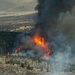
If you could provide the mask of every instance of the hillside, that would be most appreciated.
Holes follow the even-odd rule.
[[[0,11],[14,12],[27,11],[33,11],[35,6],[36,6],[37,3],[36,0],[0,0]]]
[[[26,32],[30,30],[35,24],[37,19],[37,14],[36,13],[26,14],[22,14],[16,15],[16,13],[14,14],[11,15],[11,14],[4,16],[0,17],[0,31],[12,31],[10,32],[14,31],[19,32],[25,31]]]

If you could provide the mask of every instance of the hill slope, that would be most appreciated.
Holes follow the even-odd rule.
[[[0,0],[0,11],[9,11],[13,12],[11,11],[15,12],[14,11],[18,12],[23,11],[33,11],[35,6],[36,6],[37,3],[36,0]]]

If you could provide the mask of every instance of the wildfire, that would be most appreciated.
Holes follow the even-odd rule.
[[[48,47],[48,43],[45,44],[45,39],[42,37],[37,33],[33,38],[35,44],[38,45],[42,46],[43,49],[44,47],[44,51],[49,57],[50,55],[50,51]]]
[[[40,33],[38,31],[32,38],[33,42],[31,43],[34,44],[35,43],[34,47],[36,44],[37,48],[39,46],[41,46],[42,50],[41,48],[42,51],[40,52],[44,52],[42,54],[44,53],[43,57],[40,58],[48,59],[50,55],[50,51],[48,46],[49,46],[47,41],[46,43],[44,37],[42,37],[38,34]],[[19,46],[15,51],[15,53],[17,53],[25,46],[23,44]],[[29,45],[31,44],[30,42]],[[32,50],[32,47],[31,48]]]
[[[23,47],[23,45],[20,45],[15,51],[15,53],[19,52]]]

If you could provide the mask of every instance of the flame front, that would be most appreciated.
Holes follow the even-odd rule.
[[[50,51],[48,47],[48,43],[45,44],[45,39],[42,37],[37,33],[33,38],[34,43],[37,45],[39,45],[43,48],[44,48],[43,52],[49,56],[50,56]]]
[[[43,55],[43,57],[41,57],[46,59],[49,58],[50,54],[50,52],[48,42],[45,42],[45,41],[44,37],[41,37],[38,32],[32,37],[33,43],[32,44],[36,43],[35,44],[34,47],[36,44],[37,48],[39,46],[42,48],[40,52],[44,52],[42,53]],[[22,48],[23,50],[24,46],[22,43],[15,51],[15,53],[18,53]],[[32,46],[31,49],[33,49]],[[31,44],[30,42],[29,45]]]
[[[15,51],[15,53],[19,52],[23,47],[23,45],[20,45]]]

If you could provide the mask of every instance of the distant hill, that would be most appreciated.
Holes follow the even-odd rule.
[[[35,6],[37,5],[37,1],[35,0],[0,0],[0,11],[4,11],[9,12],[7,11],[11,12],[15,12],[26,11],[33,11]]]
[[[16,15],[17,14],[13,15],[15,14],[10,15],[12,14],[6,16],[0,17],[0,31],[5,31],[18,32],[25,32],[23,31],[27,32],[33,27],[34,27],[35,24],[37,20],[37,13],[32,13],[30,14],[24,14],[26,15],[22,14]]]

